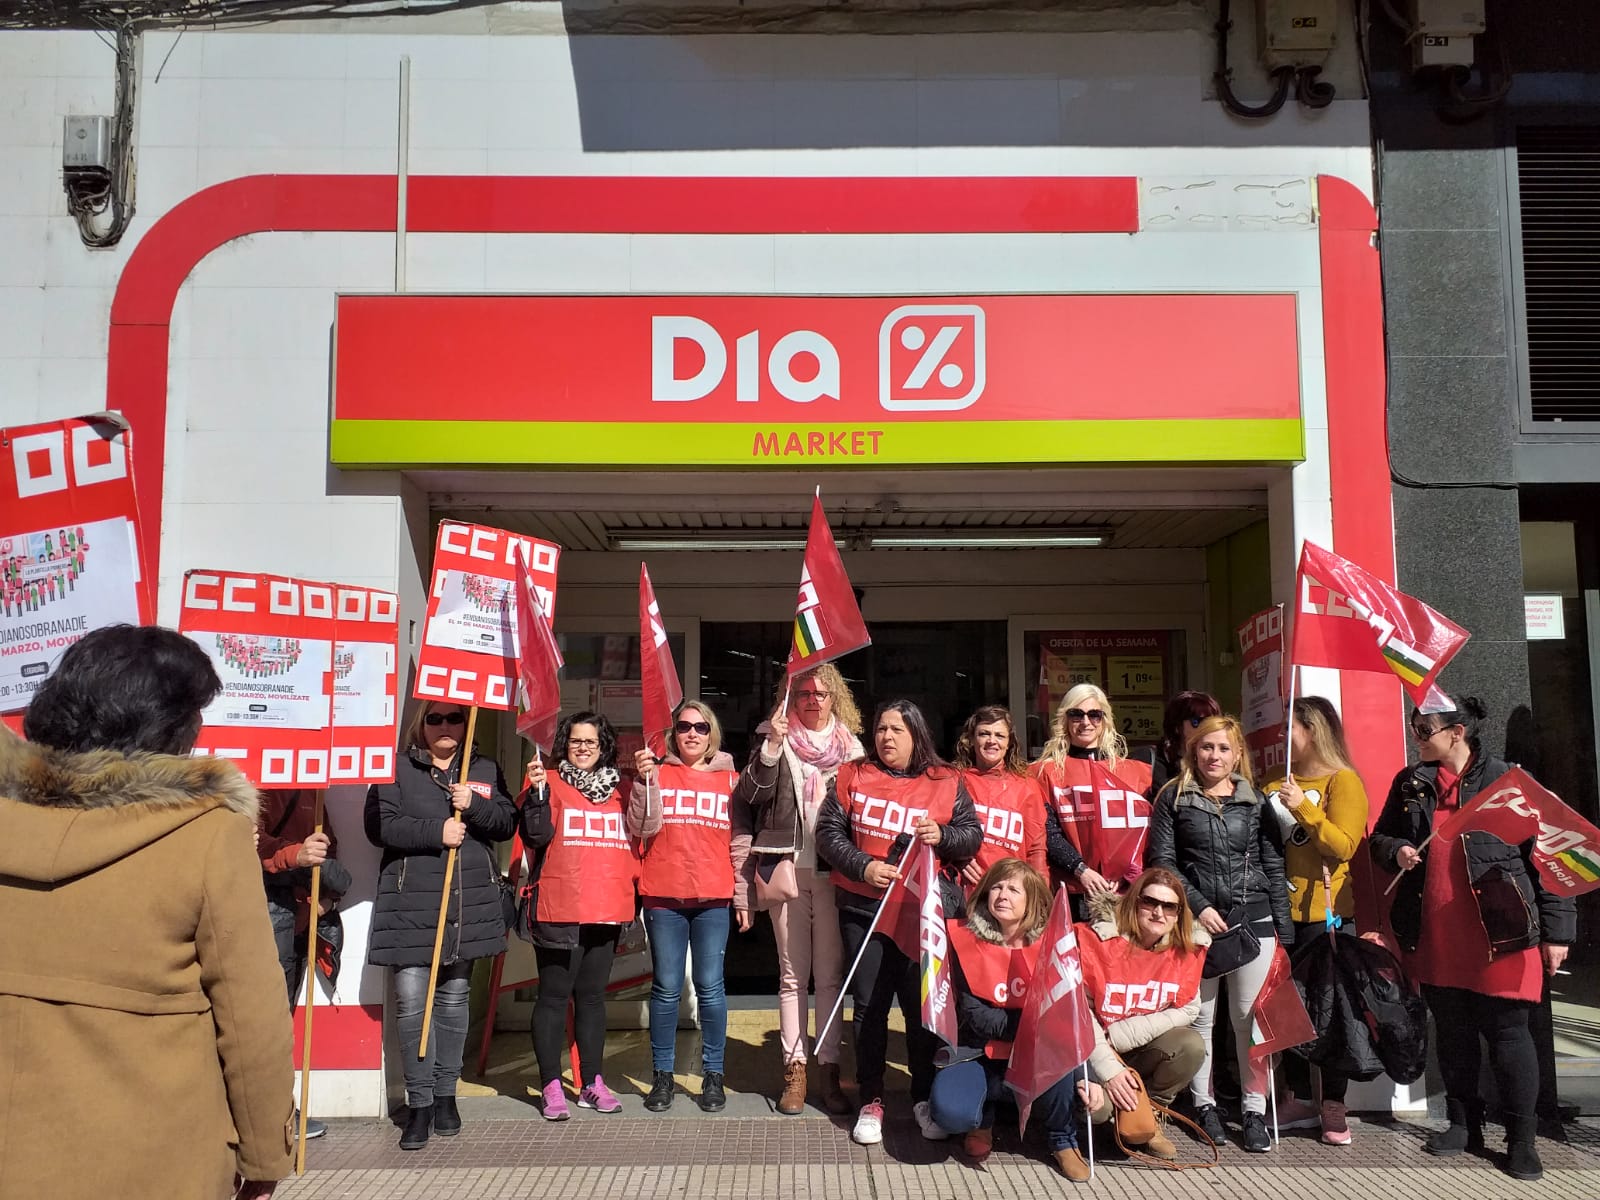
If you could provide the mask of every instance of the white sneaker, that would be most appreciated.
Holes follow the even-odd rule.
[[[939,1141],[948,1139],[952,1134],[941,1126],[937,1122],[932,1116],[929,1101],[920,1101],[913,1106],[913,1114],[924,1138],[931,1141]]]
[[[882,1142],[883,1105],[881,1101],[876,1099],[862,1106],[852,1133],[852,1138],[857,1144],[866,1145],[878,1144]]]

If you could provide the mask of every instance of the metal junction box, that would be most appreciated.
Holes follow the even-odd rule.
[[[1269,70],[1285,67],[1320,66],[1325,63],[1337,40],[1338,0],[1258,0],[1258,44],[1263,65]]]
[[[69,116],[64,119],[63,168],[67,170],[109,170],[112,162],[112,129],[110,117],[102,116]]]

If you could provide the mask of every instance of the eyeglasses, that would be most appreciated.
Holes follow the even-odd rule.
[[[436,727],[444,725],[465,725],[465,717],[459,712],[445,714],[437,713],[429,713],[425,718],[425,724],[430,727]]]
[[[568,743],[569,749],[597,749],[600,744],[599,739],[585,739],[569,738]]]
[[[1103,723],[1106,715],[1104,711],[1099,709],[1085,710],[1074,708],[1068,710],[1066,714],[1068,720],[1074,722],[1088,722],[1095,725]]]
[[[1414,724],[1411,728],[1412,737],[1419,742],[1426,742],[1439,733],[1445,730],[1447,726],[1428,727]]]
[[[1141,894],[1138,899],[1139,906],[1153,913],[1161,913],[1173,918],[1177,917],[1180,911],[1180,903],[1176,901],[1167,901]]]
[[[708,722],[692,722],[680,719],[675,726],[676,733],[681,734],[693,733],[703,736],[709,735],[711,727]]]
[[[801,689],[796,691],[795,695],[801,699],[812,700],[819,702],[830,698],[831,692],[823,690],[807,689]]]

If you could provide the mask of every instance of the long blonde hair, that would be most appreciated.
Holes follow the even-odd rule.
[[[1067,726],[1067,713],[1070,708],[1081,708],[1087,701],[1097,704],[1105,714],[1095,746],[1110,770],[1114,771],[1121,760],[1127,757],[1128,750],[1125,739],[1117,729],[1111,703],[1101,688],[1091,683],[1080,683],[1069,690],[1055,712],[1051,727],[1051,736],[1044,749],[1042,759],[1057,767],[1063,766],[1072,744]]]
[[[1296,722],[1307,731],[1313,759],[1337,772],[1343,770],[1355,771],[1346,742],[1340,717],[1329,701],[1322,696],[1304,696],[1296,699],[1293,706],[1293,715]]]
[[[779,688],[775,699],[776,703],[783,703],[786,695],[790,695],[790,711],[793,711],[792,692],[798,689],[804,681],[813,680],[827,688],[832,700],[832,716],[849,732],[859,737],[863,729],[863,720],[859,709],[846,681],[835,665],[831,662],[821,664],[794,677],[792,681],[785,681]]]
[[[1238,719],[1230,715],[1220,715],[1204,718],[1185,748],[1181,771],[1175,782],[1175,795],[1180,795],[1192,784],[1198,784],[1199,776],[1196,747],[1204,738],[1216,732],[1226,732],[1238,755],[1233,771],[1254,788],[1254,778],[1244,731]]]

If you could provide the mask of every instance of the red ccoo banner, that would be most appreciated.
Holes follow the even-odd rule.
[[[329,781],[336,784],[361,784],[391,782],[395,777],[396,732],[398,720],[398,660],[399,598],[392,592],[341,585],[336,588],[333,663],[333,731]]]
[[[1282,683],[1284,641],[1283,628],[1283,605],[1278,605],[1249,617],[1237,630],[1242,667],[1240,716],[1257,781],[1264,782],[1273,779],[1283,769],[1287,732],[1287,720]]]

